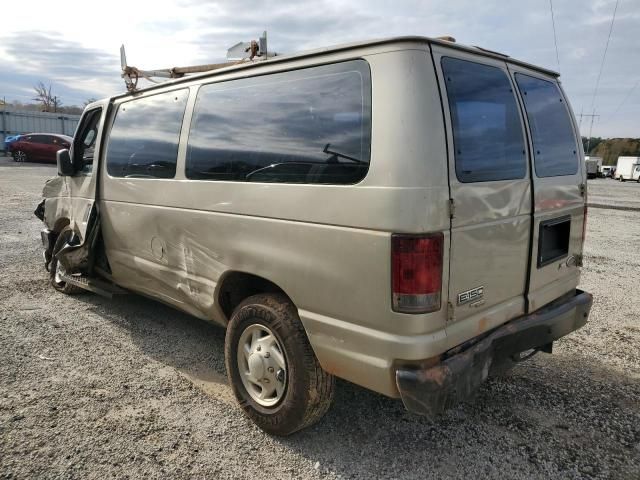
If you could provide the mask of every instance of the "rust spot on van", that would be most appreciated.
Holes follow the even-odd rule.
[[[488,318],[484,317],[479,320],[478,325],[477,333],[479,334],[484,332],[485,330],[486,332],[488,322]]]
[[[445,380],[449,377],[451,373],[448,367],[444,365],[434,367],[426,370],[420,371],[419,376],[419,382],[432,382],[440,386],[444,384]]]
[[[343,373],[341,368],[336,364],[329,361],[325,358],[324,357],[321,363],[321,367],[328,373],[335,376],[342,378]]]

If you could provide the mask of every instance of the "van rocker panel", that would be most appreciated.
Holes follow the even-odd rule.
[[[418,369],[402,368],[396,369],[396,383],[405,407],[412,412],[433,417],[470,396],[486,379],[492,370],[509,361],[512,356],[531,349],[539,349],[549,345],[554,341],[583,326],[587,321],[593,298],[591,294],[576,289],[575,295],[562,298],[537,311],[510,321],[484,337],[477,337],[445,353],[441,362],[429,368]]]

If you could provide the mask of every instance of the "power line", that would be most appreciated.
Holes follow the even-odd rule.
[[[595,106],[595,102],[599,86],[600,81],[604,66],[610,40],[612,33],[613,28],[617,10],[619,2],[619,0],[616,1],[609,31],[602,60],[596,82],[592,99],[591,108],[593,110]]]
[[[624,98],[620,103],[615,110],[611,115],[611,116],[615,116],[622,107],[627,101],[630,97],[633,92],[640,83],[640,77],[628,92]]]
[[[587,145],[586,154],[589,155],[590,149],[590,144],[592,136],[592,132],[593,124],[595,119],[601,115],[599,115],[595,114],[595,109],[592,114],[580,114],[580,120],[581,122],[583,116],[586,117],[590,117],[591,119],[589,133],[587,141]]]
[[[553,32],[555,48],[556,56],[558,67],[559,69],[560,67],[560,63],[559,56],[557,39],[555,23],[554,16],[553,5],[552,0],[549,0],[550,7]]]

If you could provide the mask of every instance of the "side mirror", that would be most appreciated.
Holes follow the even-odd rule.
[[[61,176],[72,176],[75,172],[71,159],[70,154],[68,149],[63,149],[56,152],[58,175]]]

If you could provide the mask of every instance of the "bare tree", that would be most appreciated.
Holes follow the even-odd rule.
[[[51,103],[53,110],[54,113],[57,113],[59,109],[62,105],[62,103],[61,99],[57,96],[53,96],[51,99]]]
[[[42,111],[47,112],[54,110],[61,105],[60,101],[57,97],[52,95],[51,88],[50,84],[48,88],[41,80],[34,88],[36,92],[36,96],[32,99],[42,105]]]

